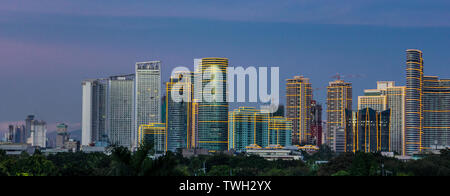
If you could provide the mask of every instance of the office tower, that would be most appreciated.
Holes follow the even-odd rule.
[[[265,147],[269,145],[268,136],[270,113],[264,113],[259,110],[255,108],[247,107],[241,107],[229,112],[229,129],[228,133],[229,133],[228,139],[229,143],[228,150],[233,149],[238,152],[245,151],[247,147],[252,145],[261,147]]]
[[[406,61],[406,93],[405,118],[406,122],[405,135],[405,143],[406,147],[405,152],[409,155],[421,151],[422,142],[423,124],[423,103],[422,99],[423,89],[423,62],[422,51],[414,49],[410,49],[406,51],[407,56]]]
[[[353,112],[350,110],[346,110],[346,124],[345,131],[346,139],[345,152],[355,152],[359,151],[364,152],[385,152],[389,151],[390,141],[390,118],[391,116],[390,109],[383,111],[379,112],[373,109],[369,108],[365,108],[357,111],[358,112]]]
[[[162,153],[166,151],[167,151],[167,143],[166,124],[164,123],[151,123],[148,125],[141,125],[138,131],[138,144],[139,146],[145,142],[146,143],[153,144],[154,148],[154,150],[158,153]]]
[[[137,134],[139,126],[143,124],[155,123],[159,123],[162,121],[161,116],[161,61],[149,61],[147,62],[140,62],[136,63],[135,68],[135,131],[132,136],[134,139],[133,146],[136,147]]]
[[[26,130],[24,125],[17,125],[13,127],[14,131],[14,141],[12,142],[17,143],[26,143],[27,140],[26,135]]]
[[[379,112],[390,109],[391,113],[390,122],[390,142],[389,151],[396,152],[404,155],[405,120],[405,107],[406,87],[402,86],[395,86],[395,82],[391,81],[377,81],[377,89],[370,89],[364,90],[365,96],[358,96],[358,109],[371,108]]]
[[[201,80],[196,77],[195,86],[195,98],[198,103],[198,115],[196,129],[197,138],[196,145],[197,148],[206,149],[213,151],[219,151],[226,150],[228,145],[228,102],[226,101],[227,91],[227,82],[226,84],[228,62],[228,58],[217,58],[214,57],[210,58],[195,59],[196,75],[202,75]],[[201,96],[202,100],[197,100],[199,93]]]
[[[25,120],[26,137],[27,139],[30,138],[31,134],[31,126],[33,119],[34,121],[35,116],[33,115],[28,115],[26,119]]]
[[[100,141],[105,142],[107,141],[106,122],[106,97],[108,85],[108,79],[92,79],[90,80],[84,80],[82,83],[82,136],[81,146],[86,146]]]
[[[314,100],[311,103],[311,139],[312,143],[310,144],[318,146],[322,145],[322,106],[319,104]]]
[[[31,136],[30,138],[32,147],[33,146],[37,146],[43,148],[47,147],[46,146],[47,137],[46,136],[47,131],[46,122],[44,121],[33,120],[31,123]]]
[[[64,124],[65,123],[61,123],[57,125],[56,145],[56,148],[64,148],[65,144],[69,139],[70,135],[68,132],[68,125]]]
[[[107,101],[107,125],[108,137],[110,144],[122,146],[127,147],[131,149],[134,140],[133,136],[134,128],[134,113],[134,74],[129,75],[114,76],[110,77],[108,82]]]
[[[8,128],[8,133],[6,139],[7,142],[14,142],[14,125],[9,125]]]
[[[264,148],[270,146],[288,146],[292,145],[291,141],[292,121],[280,116],[274,116],[271,114],[252,107],[241,107],[229,112],[229,134],[228,139],[229,143],[228,150],[232,149],[239,152],[245,151],[247,148],[258,147]]]
[[[167,121],[166,126],[168,145],[168,150],[175,152],[177,149],[190,148],[192,143],[192,111],[191,113],[192,105],[192,92],[193,86],[191,81],[192,77],[190,72],[180,72],[170,77],[170,82],[166,83],[166,115]]]
[[[423,79],[423,96],[422,100],[423,106],[423,127],[422,144],[422,148],[426,150],[433,150],[442,147],[450,146],[450,79],[440,79],[436,76],[425,76]]]
[[[294,76],[294,79],[287,79],[286,88],[287,93],[286,96],[287,101],[286,104],[287,111],[286,113],[286,117],[293,122],[293,134],[292,138],[293,140],[292,144],[302,145],[311,144],[311,111],[312,91],[311,84],[308,78],[304,78],[303,76]]]
[[[268,145],[272,145],[283,146],[283,147],[292,145],[292,121],[280,116],[273,116],[269,118],[269,128],[268,141]]]
[[[337,151],[336,146],[340,146],[343,150],[342,143],[343,140],[345,145],[345,138],[346,138],[344,129],[345,129],[345,109],[352,110],[352,84],[342,81],[344,80],[337,80],[329,83],[329,85],[327,88],[327,133],[326,143],[331,147],[333,151]],[[339,141],[339,145],[336,145],[335,140],[337,136],[341,137],[343,133],[344,138]],[[336,136],[336,130],[341,130]]]

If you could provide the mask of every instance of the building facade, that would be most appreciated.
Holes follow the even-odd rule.
[[[147,62],[140,62],[136,63],[135,68],[135,123],[135,130],[132,137],[134,138],[133,145],[135,148],[137,145],[136,143],[137,139],[137,133],[140,125],[144,124],[157,123],[162,122],[161,115],[161,61],[149,61]]]
[[[406,123],[405,134],[405,150],[406,154],[410,155],[416,152],[420,152],[422,144],[423,122],[423,103],[422,99],[423,89],[423,68],[424,64],[422,55],[422,51],[414,49],[410,49],[406,51],[406,92],[405,119]]]
[[[405,133],[405,107],[406,91],[406,87],[402,86],[395,86],[395,82],[391,81],[377,81],[377,89],[370,89],[364,90],[365,96],[358,96],[358,110],[369,108],[373,109],[378,112],[390,109],[391,114],[390,119],[390,142],[389,151],[396,152],[400,154],[405,155],[405,139],[404,141]]]
[[[192,77],[190,72],[183,73],[177,73],[171,77],[170,82],[166,83],[166,113],[165,111],[167,121],[166,126],[168,141],[168,150],[175,152],[177,149],[190,148],[192,147],[193,140],[192,125],[192,96],[193,86],[191,81]]]
[[[450,146],[450,79],[440,79],[436,76],[425,76],[423,80],[424,81],[423,92],[423,118],[424,116],[423,124],[422,147],[425,150],[432,150],[436,149],[440,147],[445,147]]]
[[[107,97],[107,130],[108,140],[110,144],[122,146],[127,147],[131,149],[133,146],[134,136],[134,111],[134,74],[131,75],[113,76],[109,78],[108,84]]]
[[[346,124],[345,131],[346,139],[345,152],[388,152],[390,144],[390,118],[391,114],[389,109],[384,111],[379,112],[373,109],[369,108],[365,108],[357,111],[358,112],[353,112],[349,110],[346,110]]]
[[[141,125],[138,131],[138,146],[141,146],[141,144],[146,143],[152,144],[154,146],[154,150],[158,153],[162,153],[168,151],[167,146],[168,140],[167,142],[166,124],[164,123],[151,123],[148,125]]]
[[[220,58],[213,57],[194,60],[196,69],[196,78],[194,83],[195,93],[194,101],[198,102],[197,109],[198,113],[196,121],[196,147],[207,149],[213,151],[220,151],[227,150],[228,146],[228,108],[229,104],[226,100],[227,94],[227,82],[226,84],[228,62],[228,58]]]
[[[271,146],[289,146],[293,144],[291,142],[292,122],[284,117],[274,116],[270,113],[261,111],[261,110],[251,107],[241,107],[229,112],[229,120],[228,142],[229,140],[228,150],[234,150],[238,152],[242,152],[255,147],[259,148],[263,148]]]
[[[292,79],[287,79],[286,88],[286,100],[287,98],[286,107],[286,117],[293,122],[293,134],[292,138],[293,140],[292,144],[303,145],[312,144],[311,135],[311,112],[312,90],[311,84],[308,78],[304,78],[303,76],[296,76]]]
[[[323,133],[322,124],[322,106],[319,104],[314,100],[311,103],[311,144],[317,146],[323,145],[322,144],[322,137]]]
[[[341,144],[336,145],[336,137],[341,137],[342,133],[344,133],[344,138],[339,141],[345,141],[346,138],[345,133],[345,116],[345,110],[352,110],[352,84],[341,80],[335,80],[337,81],[330,82],[327,88],[327,133],[326,143],[331,147],[333,151],[337,151],[336,146],[341,146],[339,147],[343,149]],[[339,130],[340,130],[338,134],[334,133]]]
[[[64,148],[67,141],[69,141],[70,133],[69,135],[67,128],[68,130],[68,125],[62,123],[58,125],[57,126],[56,144],[56,148]]]
[[[82,84],[82,138],[81,145],[86,146],[98,141],[107,142],[106,119],[107,115],[106,111],[107,97],[108,79],[94,79],[90,80],[84,80]]]

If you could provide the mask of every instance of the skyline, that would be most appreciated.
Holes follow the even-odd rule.
[[[0,109],[0,125],[13,121],[21,121],[29,114],[33,114],[49,123],[64,122],[69,124],[69,129],[81,121],[81,80],[89,78],[107,77],[111,75],[133,73],[135,61],[162,60],[162,82],[167,82],[172,68],[179,66],[193,67],[193,59],[210,56],[226,57],[230,59],[230,66],[280,66],[280,102],[285,103],[285,80],[298,74],[310,78],[313,88],[322,88],[334,79],[330,77],[338,72],[344,75],[353,75],[361,77],[343,79],[353,83],[353,98],[363,94],[363,89],[372,89],[376,87],[376,80],[396,81],[396,85],[405,85],[404,74],[405,62],[404,51],[409,48],[416,48],[424,51],[425,67],[425,75],[437,75],[441,78],[449,78],[450,74],[439,72],[450,63],[447,47],[450,43],[450,25],[440,20],[442,24],[431,26],[424,24],[413,25],[377,24],[338,23],[332,24],[311,21],[301,22],[278,20],[271,20],[261,17],[251,20],[238,20],[231,18],[174,16],[169,14],[165,16],[118,15],[108,14],[65,13],[63,8],[60,13],[22,8],[13,9],[9,0],[0,9],[6,12],[0,13],[0,65],[2,69],[0,76],[0,89],[3,93]],[[320,104],[325,105],[325,90],[321,89],[313,94]],[[7,127],[0,127],[0,131],[5,131]],[[209,46],[212,41],[215,47]]]

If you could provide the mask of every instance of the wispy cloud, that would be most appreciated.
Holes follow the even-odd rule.
[[[245,1],[239,0],[216,1],[204,0],[133,0],[129,1],[109,0],[79,0],[75,1],[63,0],[43,0],[39,1],[31,0],[5,0],[0,3],[0,11],[2,11],[48,14],[57,14],[111,16],[131,16],[196,18],[218,20],[249,21],[291,22],[329,24],[354,24],[400,26],[450,26],[450,15],[448,11],[450,7],[450,2],[446,0],[435,0],[431,1],[411,0],[406,3],[402,1],[380,0],[304,0],[249,0]]]

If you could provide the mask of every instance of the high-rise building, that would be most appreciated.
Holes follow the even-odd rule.
[[[292,144],[292,121],[280,116],[271,116],[269,120],[269,126],[268,143],[269,147],[271,145],[281,146],[285,147],[286,146],[291,146]]]
[[[249,148],[258,147],[264,148],[272,145],[281,146],[291,146],[291,139],[292,122],[283,117],[274,116],[270,113],[261,111],[261,110],[251,107],[241,107],[229,112],[229,124],[228,139],[229,143],[228,150],[232,149],[239,152],[245,151]]]
[[[24,125],[15,125],[13,129],[14,129],[13,134],[14,134],[14,138],[13,142],[16,143],[26,143],[27,141],[26,134],[26,130]]]
[[[194,84],[195,88],[195,101],[198,102],[198,113],[196,121],[196,148],[207,149],[211,151],[218,151],[227,150],[228,144],[228,107],[229,105],[226,99],[227,95],[227,82],[226,84],[228,62],[228,58],[220,58],[212,57],[210,58],[194,59],[196,69],[195,73],[196,75]],[[202,99],[198,100],[198,95],[200,95]]]
[[[91,80],[84,80],[82,84],[82,138],[81,145],[86,146],[99,141],[103,142],[107,142],[106,121],[106,105],[107,97],[106,97],[108,85],[108,79],[93,79]]]
[[[406,154],[410,155],[416,152],[421,151],[422,142],[423,126],[423,102],[422,98],[423,92],[423,67],[424,63],[422,55],[422,51],[414,49],[408,49],[406,52],[406,92],[405,119],[406,123],[405,132],[405,150]]]
[[[292,144],[302,145],[311,144],[311,111],[312,91],[311,82],[310,84],[309,79],[302,76],[296,76],[292,79],[287,79],[286,88],[287,93],[286,96],[287,101],[286,104],[287,113],[286,111],[286,117],[293,122],[293,134],[292,138],[293,140]]]
[[[140,125],[144,124],[157,123],[162,122],[161,115],[161,61],[149,61],[147,62],[140,62],[136,63],[135,68],[135,130],[132,135],[134,139],[133,144],[134,147],[137,147],[136,140],[137,142],[137,133]]]
[[[70,135],[67,130],[68,129],[68,125],[67,125],[63,123],[57,125],[56,145],[56,148],[64,148],[65,144],[69,139]]]
[[[322,106],[319,104],[314,100],[311,103],[311,139],[312,143],[310,144],[318,146],[322,145]]]
[[[345,152],[355,152],[359,151],[364,152],[385,152],[389,151],[390,141],[390,117],[391,119],[390,109],[383,111],[379,112],[373,109],[369,108],[365,108],[353,113],[351,110],[346,110],[345,118],[346,122],[345,133],[346,138],[345,141]]]
[[[134,128],[134,105],[134,74],[129,75],[113,76],[109,78],[108,82],[107,99],[107,133],[110,144],[133,148],[135,126]]]
[[[445,147],[450,146],[450,79],[440,79],[436,76],[425,76],[423,79],[423,96],[422,100],[423,106],[423,124],[422,147],[425,150],[431,150],[435,149],[439,146]]]
[[[31,124],[31,138],[30,136],[31,144],[32,146],[36,146],[38,147],[45,148],[46,146],[47,139],[46,135],[47,133],[47,129],[46,122],[44,121],[33,120]]]
[[[148,125],[141,125],[138,131],[138,145],[140,146],[143,142],[151,144],[153,144],[154,148],[154,150],[158,153],[162,153],[166,151],[167,151],[167,143],[166,124],[164,123],[151,123]]]
[[[229,112],[229,129],[228,133],[229,133],[228,139],[229,143],[228,149],[233,149],[239,152],[244,151],[251,145],[256,145],[262,147],[268,146],[268,136],[270,113],[263,113],[259,110],[255,108],[243,107],[239,107],[241,108]]]
[[[170,82],[166,83],[166,112],[167,124],[166,122],[167,140],[168,140],[167,147],[169,151],[175,151],[178,149],[191,148],[193,139],[192,128],[192,96],[193,86],[191,81],[192,77],[190,72],[180,72],[170,77]]]
[[[29,137],[30,139],[31,133],[31,126],[33,119],[34,121],[35,116],[33,115],[28,115],[26,119],[25,120],[25,126],[26,136],[25,136],[27,139],[27,141]]]
[[[402,86],[395,86],[395,82],[391,81],[377,81],[377,89],[370,89],[364,90],[365,96],[358,96],[358,110],[369,108],[373,109],[378,112],[390,109],[390,142],[389,151],[396,152],[400,154],[405,154],[404,148],[405,126],[405,105],[406,87]]]
[[[345,110],[352,110],[352,84],[341,80],[335,80],[337,81],[330,82],[327,88],[327,125],[326,144],[330,146],[333,151],[337,151],[336,146],[338,146],[341,148],[343,140],[345,144],[346,135],[345,134],[345,117]],[[336,144],[336,137],[341,137],[345,137],[339,141],[339,145]],[[334,133],[339,130],[339,133]]]

